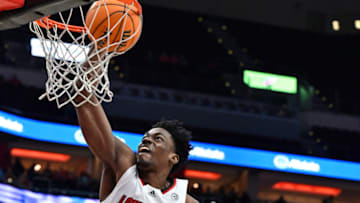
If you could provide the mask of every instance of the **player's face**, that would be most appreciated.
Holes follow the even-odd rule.
[[[146,132],[141,142],[138,147],[137,159],[138,165],[140,169],[155,169],[160,168],[171,167],[174,162],[173,161],[174,156],[176,156],[175,151],[174,143],[171,135],[168,131],[162,128],[154,128]]]

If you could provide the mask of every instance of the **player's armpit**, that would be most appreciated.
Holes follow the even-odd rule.
[[[112,168],[106,165],[107,164],[102,164],[103,166],[101,177],[100,188],[99,195],[99,199],[100,201],[104,201],[109,194],[111,193],[115,186],[117,182],[116,181],[116,176]]]
[[[186,203],[199,203],[199,201],[195,199],[191,196],[187,194],[186,199]]]

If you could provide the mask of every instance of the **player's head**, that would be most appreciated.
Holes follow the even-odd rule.
[[[142,141],[138,147],[137,160],[139,169],[148,170],[155,170],[161,168],[166,168],[170,170],[170,174],[180,167],[188,158],[189,152],[192,148],[189,142],[191,138],[191,132],[187,130],[183,127],[182,122],[175,120],[164,120],[159,122],[152,126],[152,129],[145,133]]]

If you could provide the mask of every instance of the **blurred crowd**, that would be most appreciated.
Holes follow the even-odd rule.
[[[252,200],[247,192],[244,192],[241,194],[236,193],[233,189],[227,191],[225,187],[221,187],[217,190],[216,191],[212,191],[208,188],[203,188],[201,184],[197,183],[194,183],[190,189],[189,193],[193,196],[197,198],[200,202],[207,203],[230,203],[228,202],[235,203],[254,203],[259,201],[253,200]]]
[[[54,171],[50,169],[50,164],[47,164],[44,169],[38,164],[34,164],[29,168],[24,167],[19,158],[17,158],[7,167],[2,165],[0,168],[0,182],[12,185],[21,188],[44,193],[93,198],[98,198],[99,181],[93,178],[85,172],[81,172],[77,174],[73,172],[70,172],[62,168]],[[288,203],[282,198],[276,201],[256,200],[252,200],[249,195],[245,192],[240,195],[232,190],[225,190],[228,188],[222,187],[215,191],[210,191],[210,188],[204,189],[202,188],[201,184],[196,183],[190,188],[189,193],[192,195],[202,203],[260,203]]]
[[[39,192],[55,194],[79,196],[94,198],[98,197],[99,181],[93,178],[85,172],[76,173],[68,171],[62,168],[59,170],[51,170],[49,163],[43,168],[38,164],[33,164],[30,168],[26,168],[17,157],[14,162],[8,167],[0,167],[0,181],[17,187]],[[190,192],[195,196],[205,202],[211,202],[209,200],[220,202],[233,202],[250,203],[252,202],[246,194],[242,196],[238,196],[234,193],[225,193],[223,189],[215,192],[205,191],[201,190],[201,185],[196,188],[192,187]]]
[[[39,192],[56,194],[89,197],[96,198],[97,196],[99,185],[99,181],[92,177],[85,171],[78,171],[78,172],[66,170],[63,167],[56,170],[51,169],[50,163],[42,164],[33,163],[30,167],[26,167],[20,158],[11,158],[8,144],[0,143],[0,182],[12,185],[17,187]]]
[[[19,159],[15,159],[15,162],[7,168],[0,168],[0,181],[6,183],[22,188],[45,193],[52,193],[66,195],[73,195],[80,196],[96,198],[99,186],[98,181],[85,172],[84,171],[79,173],[71,172],[61,168],[58,170],[51,170],[49,163],[42,170],[42,166],[38,164],[33,164],[31,167],[27,168],[24,167]]]

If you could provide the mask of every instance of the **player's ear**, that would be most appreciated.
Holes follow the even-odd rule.
[[[171,153],[170,156],[170,160],[172,163],[174,165],[178,163],[180,158],[179,159],[179,155],[175,153]]]

